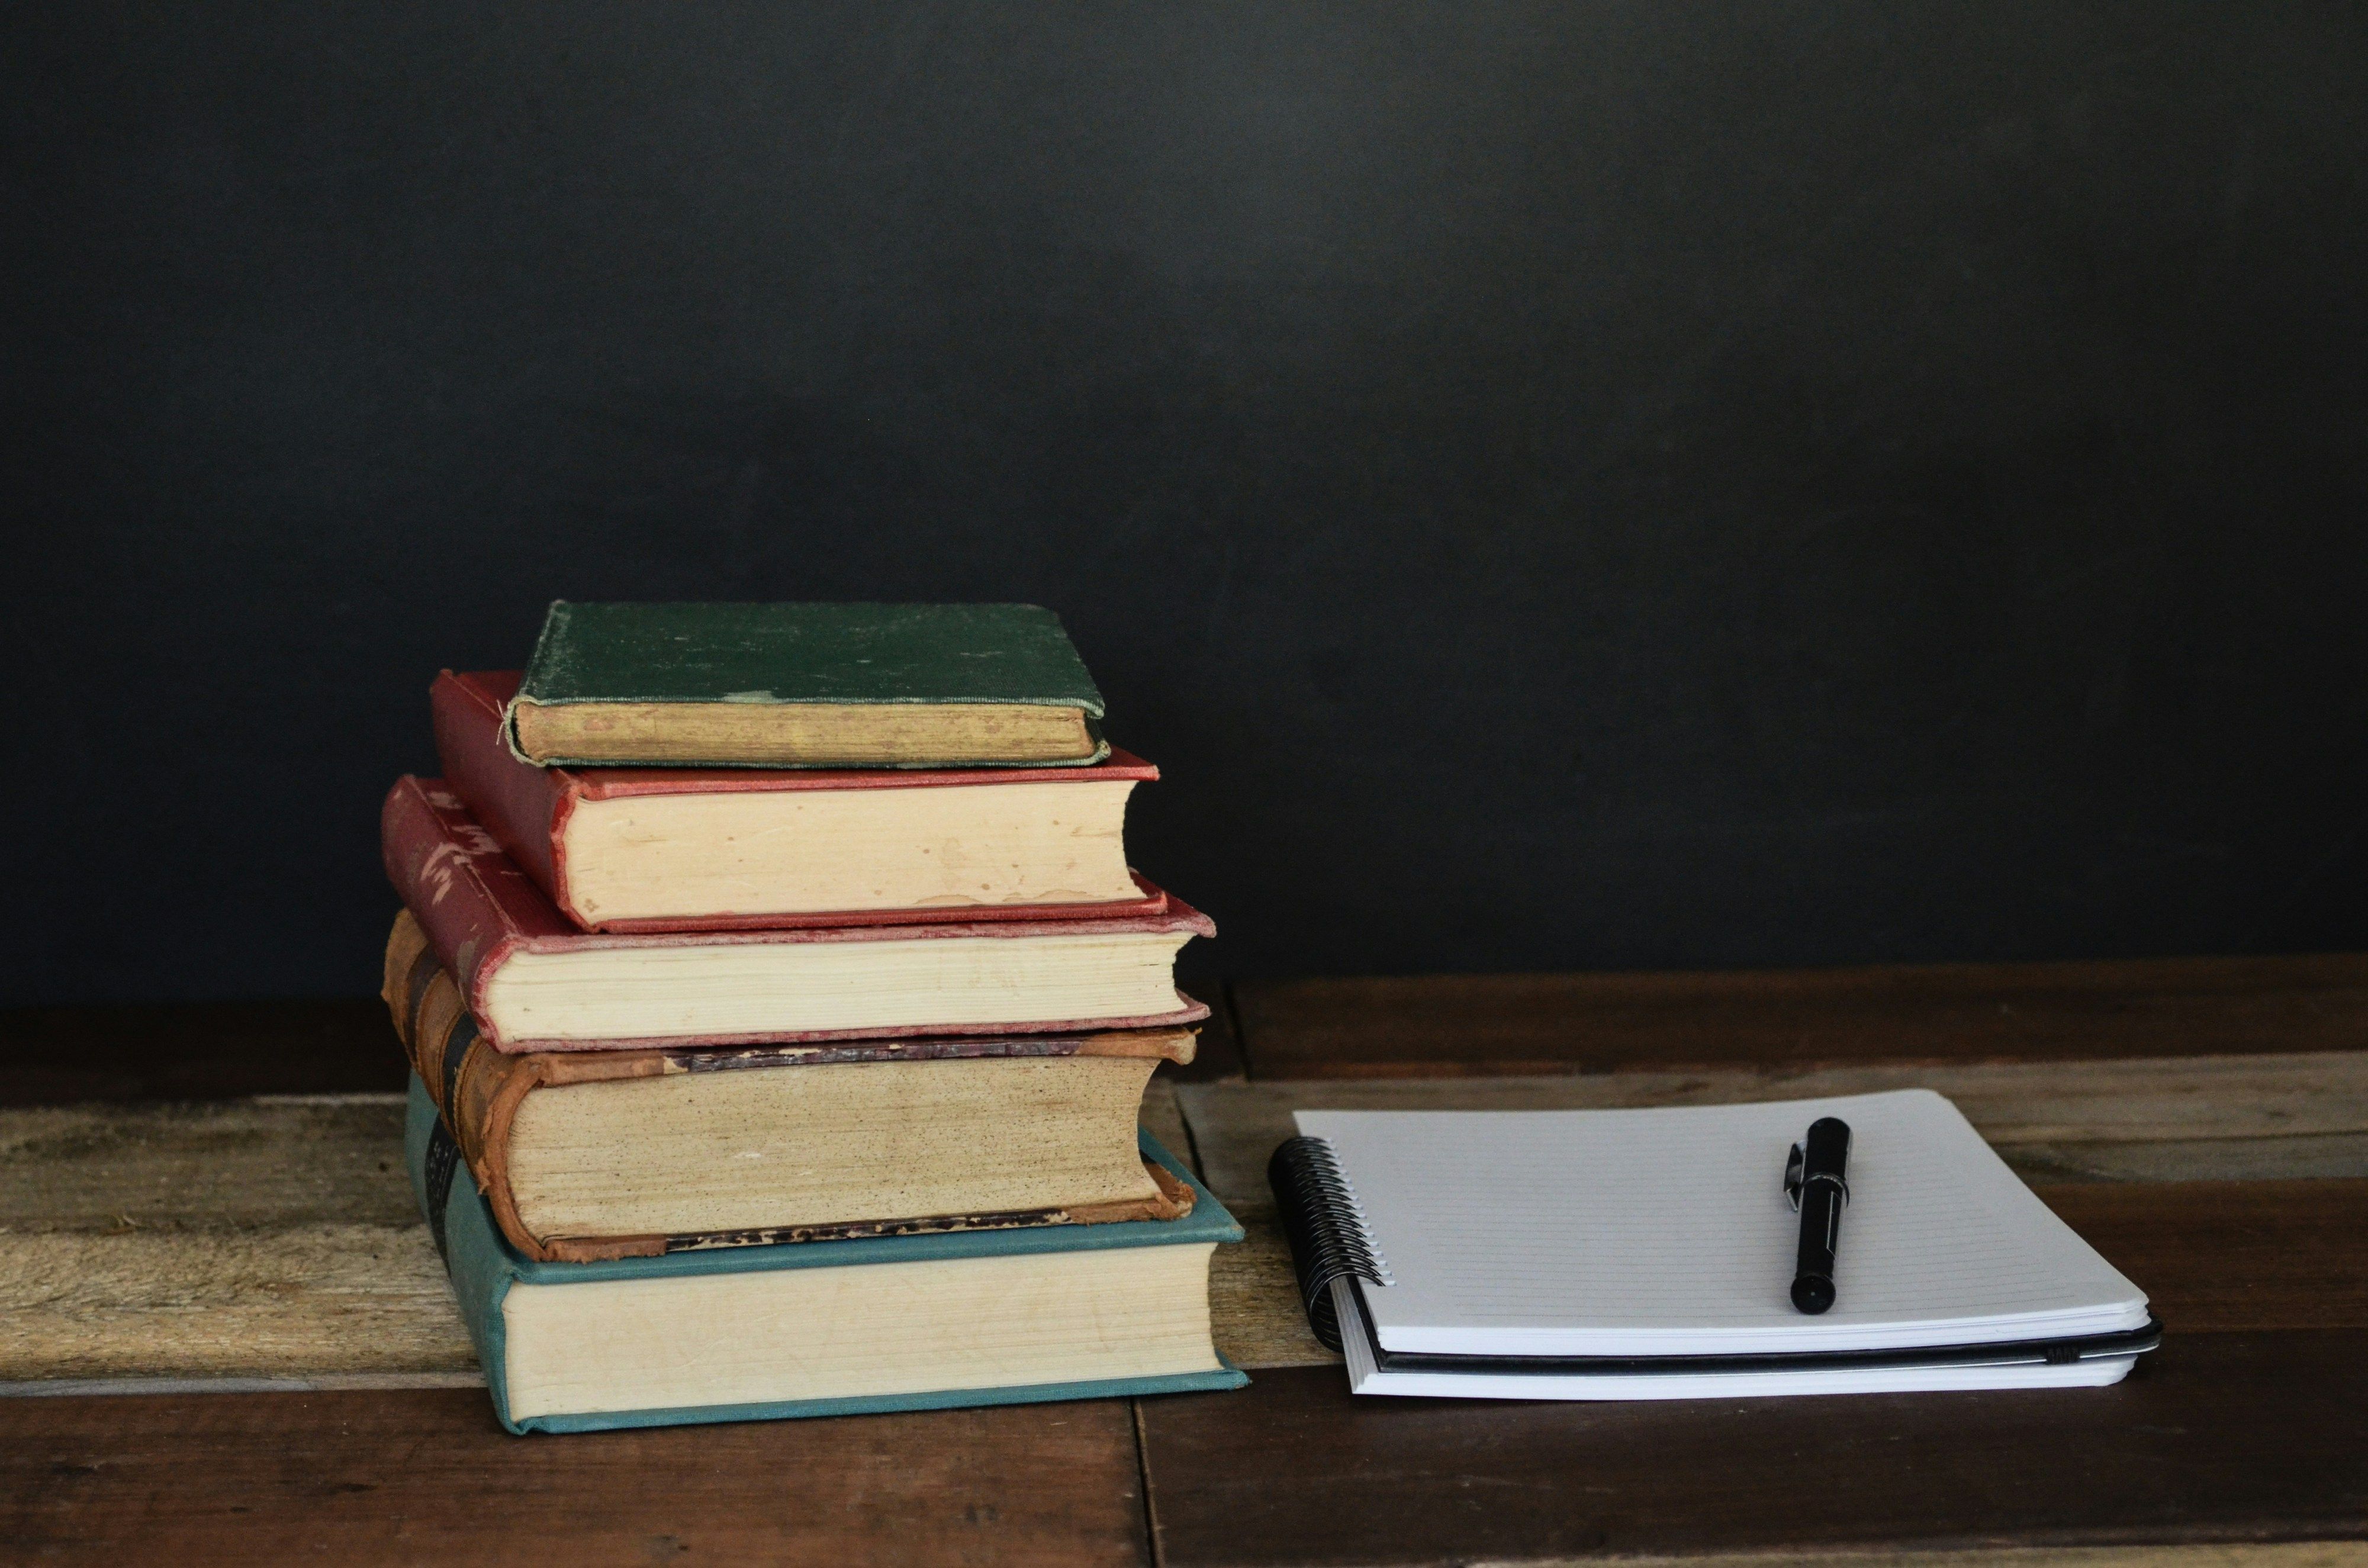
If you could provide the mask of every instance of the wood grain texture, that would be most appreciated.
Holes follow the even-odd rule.
[[[408,1071],[381,1001],[372,996],[352,998],[0,1009],[0,1106],[215,1098],[263,1094],[402,1092]]]
[[[2083,1184],[2033,1188],[2054,1210],[2148,1294],[2155,1311],[2174,1334],[2303,1328],[2368,1329],[2368,1180],[2293,1180],[2220,1183]]]
[[[1513,1562],[1621,1555],[2209,1543],[2362,1536],[2368,1527],[2368,1332],[2176,1335],[2114,1389],[1608,1405],[1354,1398],[1336,1368],[1267,1371],[1238,1394],[1142,1401],[1144,1457],[1161,1562],[1172,1568],[1260,1564]]]
[[[2016,1145],[2044,1145],[2059,1160],[2066,1145],[2349,1137],[2368,1133],[2368,1051],[2045,1063],[1889,1064],[1814,1068],[1732,1067],[1527,1077],[1301,1080],[1178,1085],[1177,1092],[1209,1186],[1231,1207],[1265,1205],[1264,1165],[1277,1144],[1292,1135],[1293,1109],[1583,1108],[1733,1103],[1923,1086],[1944,1093],[2011,1162]]]
[[[0,1213],[10,1232],[76,1230],[109,1233],[142,1228],[196,1225],[240,1229],[316,1222],[391,1226],[416,1224],[418,1213],[403,1165],[404,1096],[388,1095],[137,1105],[83,1105],[0,1110]]]
[[[0,1381],[17,1384],[101,1380],[316,1380],[324,1378],[477,1380],[476,1361],[438,1260],[418,1217],[402,1162],[403,1100],[374,1095],[165,1105],[85,1105],[0,1110]]]
[[[138,1380],[473,1379],[476,1367],[396,1161],[400,1106],[381,1096],[177,1106],[45,1108],[0,1114],[0,1202],[11,1221],[0,1234],[0,1381]],[[2165,1184],[2182,1170],[2181,1151],[2224,1147],[2212,1142],[2133,1144],[2151,1161],[2138,1174],[2159,1191],[2048,1187],[2049,1201],[2148,1290],[2180,1329],[2363,1324],[2361,1248],[2345,1243],[2368,1232],[2361,1181]],[[1335,1361],[1308,1334],[1262,1175],[1263,1147],[1250,1143],[1257,1159],[1212,1168],[1251,1189],[1224,1194],[1246,1221],[1246,1244],[1219,1249],[1212,1272],[1212,1317],[1221,1351],[1247,1369]],[[1154,1081],[1144,1105],[1144,1123],[1173,1148],[1243,1146],[1226,1117],[1247,1106],[1264,1118],[1295,1085],[1262,1085],[1221,1094]],[[1349,1090],[1436,1102],[1458,1092],[1455,1084],[1350,1085]],[[2246,1139],[2253,1173],[2277,1168],[2272,1153],[2340,1139]],[[1186,1097],[1218,1136],[1188,1137],[1178,1106]],[[1497,1104],[1530,1086],[1501,1078],[1472,1085]],[[2117,1147],[2042,1144],[2052,1161]],[[2249,1245],[2246,1268],[2222,1272],[2211,1260]],[[1542,1086],[1558,1095],[1587,1080],[1552,1079]],[[1342,1085],[1315,1085],[1319,1098],[1339,1094]]]
[[[1137,1564],[1148,1562],[1135,1443],[1129,1408],[1122,1401],[524,1438],[504,1435],[478,1391],[0,1400],[0,1558],[108,1564],[294,1562],[634,1563],[692,1562]]]
[[[1212,1263],[1210,1279],[1212,1331],[1218,1351],[1234,1364],[1253,1372],[1266,1368],[1340,1363],[1342,1357],[1320,1345],[1310,1329],[1301,1300],[1288,1244],[1270,1210],[1244,1219],[1245,1241],[1237,1245],[1219,1248]]]
[[[2358,1050],[2368,1046],[2368,954],[2037,964],[1894,966],[1814,971],[1321,979],[1239,983],[1234,989],[1244,1049],[1257,1078],[1600,1072],[1643,1066],[2088,1059]]]
[[[0,1238],[0,1382],[137,1378],[311,1378],[324,1374],[474,1372],[475,1357],[424,1224],[398,1227],[309,1224],[251,1232],[192,1227],[108,1234],[13,1233]]]
[[[2020,1142],[2002,1145],[1999,1151],[2011,1167],[2030,1183],[2368,1178],[2368,1134],[2321,1134],[2309,1136],[2118,1142]]]

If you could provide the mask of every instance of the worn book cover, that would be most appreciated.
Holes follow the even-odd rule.
[[[540,763],[690,762],[731,766],[1080,764],[1107,754],[1099,731],[1104,701],[1055,614],[1041,607],[1011,604],[586,603],[554,601],[509,710],[509,737],[522,757]]]
[[[547,1088],[692,1074],[798,1072],[852,1063],[957,1062],[988,1058],[1061,1059],[1107,1057],[1190,1062],[1194,1037],[1185,1028],[1042,1036],[998,1036],[707,1051],[685,1050],[502,1053],[487,1045],[417,924],[406,913],[398,917],[385,954],[382,994],[412,1067],[455,1141],[504,1240],[522,1256],[539,1261],[585,1261],[703,1248],[1011,1226],[1176,1219],[1190,1211],[1192,1192],[1154,1162],[1144,1162],[1155,1190],[1150,1198],[1063,1208],[848,1219],[841,1222],[741,1228],[728,1233],[542,1236],[523,1217],[511,1180],[510,1137],[528,1096]]]
[[[798,1040],[975,1033],[1053,1033],[1177,1026],[1205,1019],[1209,1008],[1164,983],[1167,1006],[1104,1016],[988,1019],[951,1016],[914,1022],[851,1028],[750,1028],[707,1031],[692,1024],[674,1032],[621,1033],[589,1039],[545,1036],[505,1028],[501,1010],[487,1006],[487,994],[506,967],[525,957],[668,949],[683,950],[814,943],[926,943],[956,938],[1012,942],[1038,938],[1214,936],[1213,922],[1172,895],[1157,894],[1161,913],[1110,918],[962,921],[895,926],[849,926],[700,933],[586,933],[568,920],[441,781],[406,776],[391,790],[381,814],[382,852],[387,874],[493,1047],[503,1051],[746,1045]]]
[[[1122,1252],[1239,1242],[1244,1233],[1229,1211],[1171,1154],[1145,1133],[1142,1151],[1194,1195],[1192,1211],[1181,1220],[815,1242],[584,1263],[544,1263],[524,1257],[505,1244],[472,1182],[457,1178],[464,1162],[425,1085],[413,1077],[406,1125],[406,1157],[414,1190],[446,1267],[503,1426],[514,1433],[579,1431],[741,1420],[849,1415],[1236,1388],[1249,1380],[1209,1351],[1204,1370],[1072,1381],[1047,1381],[673,1407],[519,1414],[513,1406],[506,1300],[519,1286],[570,1288],[810,1268],[840,1268],[1083,1251]],[[704,1340],[705,1325],[694,1319],[666,1328],[670,1354],[680,1358],[729,1356],[732,1346]],[[600,1370],[592,1364],[582,1369],[587,1381]]]
[[[795,913],[721,911],[656,919],[605,917],[578,900],[569,859],[569,827],[586,805],[659,797],[737,796],[818,791],[1003,789],[1033,784],[1076,786],[1156,780],[1156,767],[1121,750],[1088,766],[943,769],[906,768],[843,769],[685,768],[540,767],[518,757],[505,736],[506,714],[520,686],[518,672],[444,672],[430,688],[434,732],[446,781],[486,830],[570,919],[586,930],[718,930],[944,920],[951,911],[939,906]],[[962,919],[1006,919],[1160,914],[1166,900],[1140,884],[1130,897],[1079,903],[1056,900],[960,904]]]

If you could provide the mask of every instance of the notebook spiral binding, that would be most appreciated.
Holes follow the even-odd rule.
[[[1353,1278],[1382,1287],[1395,1283],[1352,1186],[1327,1140],[1302,1135],[1281,1143],[1270,1157],[1267,1176],[1276,1198],[1311,1327],[1319,1342],[1334,1351],[1341,1350],[1341,1337],[1330,1288],[1337,1279]]]

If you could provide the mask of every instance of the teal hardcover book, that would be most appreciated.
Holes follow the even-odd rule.
[[[1037,606],[1011,604],[720,603],[553,603],[509,710],[507,731],[519,756],[535,763],[861,767],[1085,764],[1108,754],[1099,731],[1104,701],[1055,613]]]
[[[1196,1207],[1183,1220],[1052,1226],[679,1252],[660,1256],[580,1264],[531,1262],[503,1244],[423,1085],[413,1078],[406,1130],[408,1168],[486,1376],[498,1418],[510,1432],[563,1431],[871,1413],[1225,1389],[1248,1381],[1216,1354],[1208,1329],[1207,1261],[1215,1245],[1242,1239],[1240,1225],[1181,1164],[1145,1134],[1144,1151],[1193,1187]]]

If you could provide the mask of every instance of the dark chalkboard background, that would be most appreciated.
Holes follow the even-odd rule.
[[[97,1],[14,16],[1,54],[9,672],[5,997],[9,1003],[367,992],[392,900],[376,869],[376,804],[395,772],[432,767],[423,697],[436,668],[518,663],[550,597],[1020,598],[1060,608],[1112,702],[1112,734],[1167,767],[1132,824],[1138,863],[1220,917],[1203,973],[1697,966],[2368,946],[2368,21],[2355,6],[1996,4],[1102,6],[733,4],[127,6]]]

